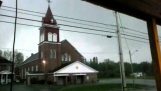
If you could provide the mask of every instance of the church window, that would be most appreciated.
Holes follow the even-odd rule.
[[[57,42],[57,34],[55,32],[53,35],[53,40],[52,38],[53,42]]]
[[[68,61],[68,54],[66,52],[64,55],[64,61]]]
[[[42,32],[40,35],[40,42],[43,42],[44,40],[44,34]]]
[[[28,71],[29,73],[30,69],[28,66]]]
[[[53,34],[50,32],[48,34],[48,41],[52,41]]]
[[[64,53],[64,55],[62,55],[62,61],[71,61],[71,55],[67,53]]]
[[[68,55],[68,61],[71,61],[71,57],[72,56]]]
[[[53,19],[51,19],[51,23],[53,23]]]
[[[50,58],[56,58],[56,50],[55,49],[51,49],[50,52]]]
[[[43,51],[41,51],[41,55],[40,55],[42,59],[43,57]]]
[[[65,58],[63,54],[61,57],[62,61],[65,61]]]
[[[34,71],[34,67],[32,65],[31,69],[32,73]]]
[[[38,71],[38,65],[36,65],[36,71]]]

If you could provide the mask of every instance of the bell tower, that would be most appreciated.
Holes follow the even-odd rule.
[[[42,67],[42,71],[44,70],[43,67],[44,65],[45,67],[45,71],[48,72],[49,72],[60,66],[61,63],[60,58],[60,50],[61,44],[59,38],[59,26],[57,24],[56,20],[55,20],[51,11],[50,7],[49,5],[45,16],[45,17],[42,18],[42,26],[40,28],[40,37],[39,41],[40,39],[39,48],[39,58],[41,61],[41,63],[40,63]],[[42,63],[44,60],[45,62],[45,64]]]

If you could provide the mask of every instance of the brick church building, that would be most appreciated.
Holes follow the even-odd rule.
[[[93,81],[91,82],[96,82],[97,80],[97,71],[90,67],[89,67],[83,63],[84,58],[67,40],[60,41],[59,31],[59,27],[57,24],[56,20],[55,20],[51,11],[50,6],[49,6],[46,13],[45,17],[42,18],[42,25],[39,30],[40,30],[40,41],[38,47],[38,53],[34,54],[33,54],[21,64],[18,66],[20,78],[22,79],[26,79],[27,84],[28,83],[31,83],[31,81],[33,78],[39,80],[51,81],[52,82],[58,84],[80,83],[88,82]],[[72,70],[76,69],[75,70],[75,71]]]

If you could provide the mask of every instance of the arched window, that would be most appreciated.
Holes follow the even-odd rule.
[[[44,34],[42,32],[42,43],[44,40]]]
[[[51,49],[50,52],[50,58],[56,58],[56,50],[55,49]]]
[[[65,59],[63,58],[65,58],[63,54],[61,57],[62,62],[63,61],[65,61]]]
[[[50,31],[48,34],[48,41],[52,41],[52,33]]]
[[[43,42],[44,40],[44,34],[42,32],[40,35],[40,42]]]
[[[34,71],[34,67],[32,65],[31,69],[32,73]]]
[[[57,42],[57,34],[55,32],[53,35],[53,40],[52,38],[53,42]]]
[[[66,52],[64,55],[64,61],[68,61],[68,54]]]
[[[71,57],[72,56],[68,55],[68,61],[71,61]]]
[[[40,55],[42,59],[43,57],[43,51],[41,51],[41,55]]]
[[[36,73],[38,70],[38,65],[36,65]]]

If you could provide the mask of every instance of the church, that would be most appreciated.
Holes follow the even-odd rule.
[[[46,14],[44,15],[46,16],[42,18],[42,25],[39,30],[40,30],[40,36],[38,48],[38,53],[34,54],[33,54],[17,67],[18,69],[19,78],[25,80],[27,84],[31,84],[37,81],[38,82],[40,83],[44,81],[44,82],[61,85],[66,84],[74,84],[79,83],[77,84],[86,83],[97,82],[97,75],[98,71],[84,64],[84,57],[78,52],[74,46],[66,40],[60,41],[59,37],[59,27],[56,20],[54,18],[49,5]]]

